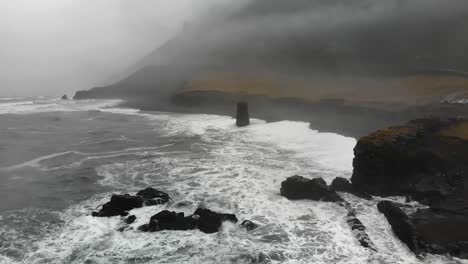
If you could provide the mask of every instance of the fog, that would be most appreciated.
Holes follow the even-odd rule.
[[[220,0],[199,1],[195,0],[162,1],[131,0],[0,0],[2,13],[0,27],[2,38],[7,40],[1,42],[0,95],[58,95],[113,83],[148,64],[188,64],[217,66],[221,64],[246,71],[263,67],[274,68],[276,72],[303,71],[308,75],[317,72],[339,73],[384,72],[443,69],[464,72],[468,71],[468,3],[464,0],[245,0],[238,1]]]
[[[79,89],[86,89],[94,86],[107,84],[127,73],[127,68],[181,30],[184,25],[198,20],[209,12],[223,7],[229,1],[205,0],[179,0],[175,1],[157,0],[39,0],[0,0],[0,33],[2,41],[0,41],[0,96],[17,96],[40,95],[60,96],[65,93],[70,94]]]
[[[197,28],[180,35],[169,47],[155,52],[153,63],[161,62],[161,53],[168,60],[163,63],[214,60],[214,64],[218,63],[240,64],[244,69],[246,65],[252,68],[280,66],[281,71],[308,69],[308,74],[318,71],[345,71],[360,68],[363,72],[379,68],[383,71],[397,71],[401,68],[430,69],[455,69],[466,72],[468,59],[466,48],[468,44],[468,5],[466,1],[414,0],[409,1],[401,0],[376,1],[364,0],[331,0],[327,1],[315,0],[296,0],[292,1],[270,0],[255,0],[227,20]]]

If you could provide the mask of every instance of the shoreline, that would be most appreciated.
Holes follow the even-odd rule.
[[[306,122],[310,123],[310,128],[322,132],[330,132],[358,139],[382,128],[402,124],[414,119],[427,117],[446,118],[463,116],[468,117],[468,106],[464,104],[434,103],[426,105],[399,107],[381,105],[379,108],[366,105],[351,104],[343,100],[326,100],[311,102],[295,98],[280,98],[276,99],[257,96],[245,96],[225,94],[218,92],[196,92],[192,93],[179,93],[166,98],[126,98],[119,106],[129,107],[144,111],[162,111],[178,113],[208,114],[223,115],[235,117],[236,111],[236,105],[238,101],[246,101],[249,105],[250,114],[252,118],[256,118],[271,122],[285,120]]]

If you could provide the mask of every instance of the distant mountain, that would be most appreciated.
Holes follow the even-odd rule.
[[[113,85],[80,92],[74,98],[105,97],[116,97],[133,100],[153,98],[155,104],[166,102],[171,95],[186,88],[194,80],[227,74],[239,79],[252,78],[268,78],[274,81],[281,80],[282,86],[287,87],[289,82],[299,81],[318,85],[320,80],[360,78],[376,83],[382,78],[397,78],[431,72],[435,74],[460,75],[468,71],[468,2],[460,0],[443,1],[429,0],[280,0],[252,0],[249,4],[227,16],[210,18],[186,27],[183,31],[140,61],[136,67],[141,69]],[[403,90],[418,86],[410,82]],[[444,90],[454,82],[442,83]],[[374,89],[391,89],[386,84]],[[316,85],[310,85],[309,90],[317,89]]]

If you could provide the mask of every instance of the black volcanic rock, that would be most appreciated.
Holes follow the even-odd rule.
[[[245,102],[239,102],[237,105],[236,124],[237,127],[241,127],[248,126],[250,123],[248,108],[248,104]]]
[[[382,201],[377,204],[379,212],[383,213],[387,219],[391,226],[396,236],[410,248],[413,252],[418,253],[420,252],[419,246],[417,240],[417,236],[415,228],[409,218],[396,204],[389,201]]]
[[[340,177],[336,177],[332,182],[330,186],[332,189],[338,192],[345,192],[350,193],[361,198],[369,200],[373,197],[368,194],[355,189],[354,187],[347,179]]]
[[[353,162],[354,168],[353,175],[351,179],[354,187],[359,190],[380,196],[387,196],[396,195],[409,196],[416,200],[428,204],[442,199],[454,193],[463,192],[468,184],[468,145],[467,134],[468,121],[463,119],[449,119],[445,120],[433,119],[419,119],[410,122],[405,125],[380,130],[360,139],[354,149],[355,157]]]
[[[444,119],[427,118],[411,121],[405,125],[383,129],[360,139],[355,148],[354,170],[352,178],[352,184],[355,189],[362,190],[380,196],[399,195],[408,197],[430,206],[425,209],[419,209],[414,213],[408,215],[400,209],[400,205],[386,201],[380,202],[377,208],[385,215],[397,237],[416,253],[448,254],[462,258],[468,258],[468,123],[467,119]]]
[[[244,220],[241,224],[241,226],[247,230],[247,231],[251,231],[259,227],[259,225],[249,220]]]
[[[349,192],[349,193],[353,191],[353,187],[350,182],[346,179],[341,177],[338,177],[333,180],[331,185],[330,186],[336,191],[345,192]]]
[[[287,198],[292,200],[303,199],[309,199],[317,201],[322,201],[339,202],[343,200],[334,190],[330,188],[322,178],[315,178],[311,180],[298,175],[287,178],[287,180],[282,182],[280,191],[281,195]]]
[[[229,221],[235,223],[239,222],[238,221],[238,220],[234,214],[231,214],[217,213],[207,209],[198,208],[194,213],[194,215],[198,216],[198,222],[197,226],[202,232],[209,233],[213,233],[217,232],[221,225],[223,221]]]
[[[163,204],[168,202],[170,198],[168,194],[150,187],[148,187],[145,189],[140,191],[135,195],[140,196],[146,200],[153,200],[158,204]]]
[[[336,193],[336,188],[341,189],[342,187],[345,189],[350,188],[346,179],[335,179],[335,188],[327,186],[326,182],[321,178],[308,179],[301,176],[297,176],[290,177],[285,181],[282,182],[281,187],[281,195],[291,200],[304,199],[309,199],[317,201],[334,202],[341,206],[345,207],[348,212],[346,217],[346,221],[356,238],[362,246],[371,250],[376,251],[375,247],[367,233],[365,227],[357,217],[355,211],[348,202],[347,202]]]
[[[370,238],[366,232],[366,229],[362,222],[357,218],[355,210],[353,209],[348,205],[345,207],[348,209],[348,213],[346,217],[346,221],[349,226],[351,229],[354,235],[362,246],[366,248],[368,248],[374,251],[377,251],[373,243]]]
[[[378,210],[385,215],[391,226],[396,236],[408,246],[411,250],[417,254],[426,252],[433,254],[450,254],[451,256],[468,259],[468,217],[466,200],[461,208],[450,208],[451,202],[444,205],[445,209],[441,208],[436,208],[418,209],[415,213],[408,215],[403,212],[397,204],[387,201],[383,201],[378,204]]]
[[[196,228],[196,220],[191,216],[185,217],[183,213],[169,212],[171,211],[164,210],[151,217],[150,221],[148,225],[148,231],[152,232],[164,230],[191,230]]]
[[[180,213],[172,212],[166,210],[162,211],[151,217],[149,224],[144,224],[137,229],[144,232],[153,232],[165,230],[189,230],[198,229],[205,233],[214,233],[218,231],[224,221],[228,221],[236,223],[238,220],[234,214],[227,214],[214,212],[208,209],[199,208],[190,216],[186,216],[181,211]]]
[[[111,199],[108,203],[104,204],[99,212],[92,212],[92,216],[103,217],[118,216],[116,215],[124,216],[128,215],[128,211],[133,209],[142,207],[144,203],[144,198],[137,196],[132,196],[128,194],[122,195],[112,195]]]
[[[127,217],[124,221],[126,224],[131,224],[135,222],[136,221],[136,217],[135,215],[131,215]]]
[[[169,201],[169,195],[163,192],[157,190],[153,188],[147,188],[139,192],[135,196],[127,194],[119,195],[112,195],[111,200],[107,203],[103,205],[99,212],[92,212],[92,216],[99,217],[124,216],[128,215],[128,211],[145,206],[147,206],[163,204]]]

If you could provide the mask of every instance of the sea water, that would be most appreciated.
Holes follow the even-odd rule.
[[[260,263],[464,263],[460,260],[430,255],[418,260],[394,235],[384,216],[378,212],[376,205],[380,198],[367,201],[349,194],[342,194],[355,210],[375,245],[377,252],[361,247],[346,222],[347,211],[337,204],[304,200],[291,201],[279,195],[281,182],[290,176],[322,177],[329,183],[336,177],[351,178],[353,151],[356,139],[330,133],[321,133],[310,128],[313,124],[289,121],[267,123],[261,120],[254,119],[249,127],[235,128],[235,120],[226,116],[153,112],[141,112],[134,109],[117,108],[117,100],[88,100],[80,101],[27,98],[7,98],[0,101],[0,263]],[[150,217],[163,209],[190,214],[200,206],[216,211],[235,214],[240,221],[251,220],[260,227],[250,232],[232,223],[224,223],[218,233],[206,234],[199,231],[164,231],[153,233],[138,232],[137,227],[148,222]],[[112,194],[134,193],[146,187],[152,187],[170,194],[172,200],[164,205],[145,207],[130,211],[138,218],[125,232],[118,231],[124,224],[121,217],[97,218],[90,216],[91,212],[109,200]]]

